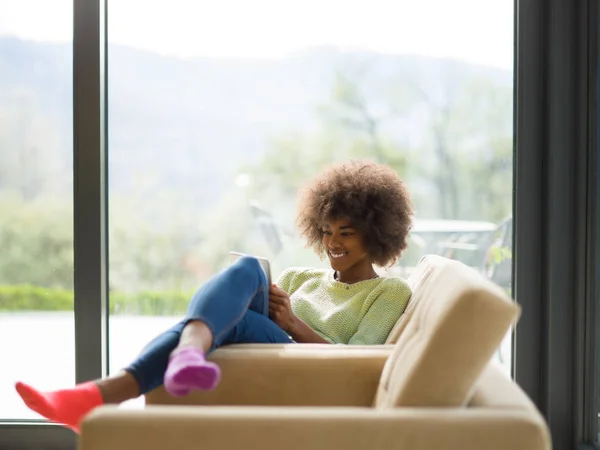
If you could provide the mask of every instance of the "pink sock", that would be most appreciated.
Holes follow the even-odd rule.
[[[220,369],[216,364],[205,360],[204,353],[199,349],[192,347],[186,347],[175,351],[169,362],[164,378],[165,389],[173,396],[184,396],[195,390],[210,390],[214,389],[220,380]]]
[[[29,408],[51,421],[63,424],[77,433],[79,433],[79,423],[92,409],[103,404],[103,400],[99,389],[94,382],[88,382],[82,383],[70,389],[47,392],[41,392],[30,386],[21,382],[17,382],[15,388],[22,399]]]

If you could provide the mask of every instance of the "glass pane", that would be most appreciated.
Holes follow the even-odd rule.
[[[164,5],[135,0],[111,3],[109,10],[109,117],[111,333],[110,366],[113,373],[126,365],[149,339],[176,321],[184,312],[188,297],[200,283],[228,264],[230,249],[270,258],[274,275],[289,266],[322,266],[326,264],[304,247],[292,224],[297,188],[329,162],[361,157],[387,163],[398,171],[411,189],[418,216],[407,253],[389,272],[407,277],[424,253],[435,253],[464,261],[510,290],[511,257],[513,1],[381,1],[345,2],[340,0],[195,2],[191,0],[175,0],[168,4],[172,14],[164,15]],[[498,354],[510,369],[509,341]]]
[[[14,382],[19,380],[43,389],[57,389],[74,383],[73,257],[72,94],[72,1],[62,0],[0,0],[0,360],[4,362],[0,371],[0,419],[28,419],[40,417],[25,406],[14,390]]]

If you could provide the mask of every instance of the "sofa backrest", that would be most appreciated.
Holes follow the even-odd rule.
[[[385,344],[395,344],[409,322],[423,294],[421,287],[436,270],[440,270],[445,264],[446,258],[428,255],[422,258],[411,274],[407,281],[411,289],[412,293],[411,297],[405,311],[393,328],[389,334]]]
[[[376,407],[415,406],[455,407],[466,404],[477,378],[494,354],[510,327],[519,316],[520,308],[508,297],[504,291],[479,273],[460,262],[429,254],[422,259],[412,280],[413,296],[404,314],[392,331],[395,335],[389,338],[397,343],[384,368],[375,401]]]

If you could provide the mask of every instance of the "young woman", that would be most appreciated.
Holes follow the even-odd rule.
[[[392,328],[404,311],[411,294],[407,282],[397,277],[379,277],[373,266],[388,266],[396,261],[406,247],[412,216],[410,196],[396,173],[386,165],[353,161],[328,167],[300,193],[297,224],[307,243],[321,256],[329,259],[331,270],[293,268],[285,270],[274,285],[268,287],[265,274],[255,258],[243,257],[202,286],[190,300],[186,318],[154,339],[123,372],[101,380],[86,382],[69,389],[45,393],[18,381],[16,389],[28,407],[50,420],[62,424],[78,432],[80,421],[89,411],[105,403],[119,403],[142,395],[163,384],[169,393],[175,396],[183,396],[194,390],[211,390],[219,383],[220,367],[204,358],[214,349],[232,343],[313,343],[336,344],[383,344]]]

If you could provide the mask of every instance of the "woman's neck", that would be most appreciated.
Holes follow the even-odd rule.
[[[344,271],[335,271],[334,275],[336,280],[342,283],[349,284],[357,283],[358,282],[373,279],[378,277],[378,275],[371,264],[367,266],[359,267],[353,267],[348,269]]]

